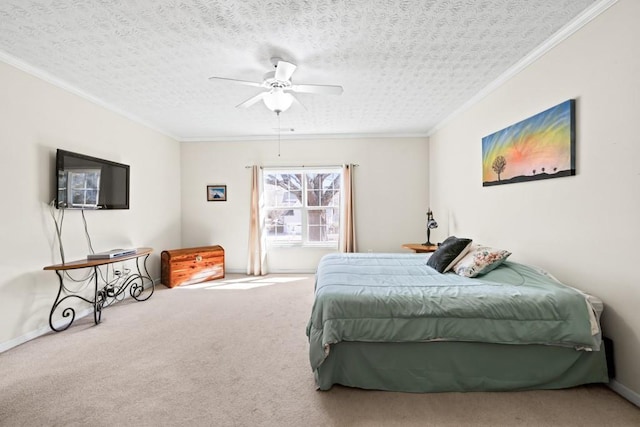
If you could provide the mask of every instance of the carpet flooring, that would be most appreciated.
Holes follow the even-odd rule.
[[[274,275],[258,278],[229,274],[225,280],[171,289],[158,286],[154,295],[145,303],[126,300],[104,310],[101,325],[95,326],[91,316],[79,319],[65,332],[50,333],[0,354],[0,426],[426,426],[640,426],[640,409],[602,385],[578,387],[566,390],[486,393],[442,393],[418,394],[360,390],[337,386],[326,392],[316,390],[308,359],[308,345],[305,330],[313,299],[313,277],[308,275]]]

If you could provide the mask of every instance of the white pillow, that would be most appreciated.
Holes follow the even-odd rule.
[[[453,267],[453,271],[460,276],[469,277],[474,277],[485,274],[499,266],[503,262],[511,255],[511,252],[505,250],[474,244],[470,249]]]

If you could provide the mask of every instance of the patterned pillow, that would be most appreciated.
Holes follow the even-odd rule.
[[[497,267],[511,255],[511,252],[480,245],[473,245],[465,256],[454,265],[453,270],[456,274],[466,277],[475,277],[489,272]]]
[[[464,256],[471,246],[473,240],[464,238],[458,238],[454,236],[450,236],[442,242],[438,248],[430,257],[427,262],[427,265],[435,269],[440,273],[444,273],[448,271]]]

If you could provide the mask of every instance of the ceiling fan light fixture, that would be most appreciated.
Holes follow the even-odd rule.
[[[280,88],[275,88],[268,93],[264,95],[263,100],[264,103],[268,109],[274,112],[279,113],[283,112],[290,108],[293,102],[293,97],[290,93],[286,93]]]

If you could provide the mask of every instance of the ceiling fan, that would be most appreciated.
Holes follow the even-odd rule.
[[[275,56],[271,61],[276,70],[265,73],[262,82],[255,82],[215,76],[209,77],[209,80],[220,80],[250,86],[263,88],[263,91],[236,106],[238,108],[247,108],[262,100],[267,107],[278,114],[286,110],[294,103],[301,105],[291,92],[318,94],[340,95],[343,91],[342,86],[334,85],[292,84],[291,77],[297,67],[295,64],[285,61]]]

